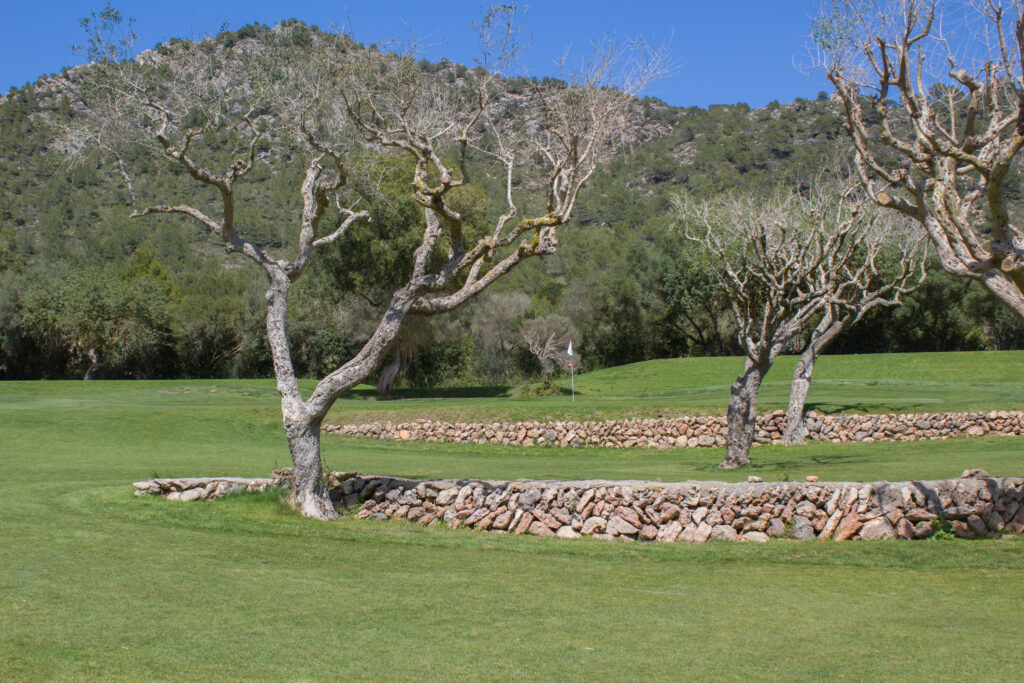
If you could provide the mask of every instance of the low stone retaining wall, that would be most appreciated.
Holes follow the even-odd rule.
[[[452,423],[427,420],[323,426],[324,432],[340,435],[399,440],[423,440],[433,442],[499,443],[509,445],[555,445],[563,447],[597,446],[618,448],[643,447],[664,449],[725,446],[726,420],[724,416],[689,417],[598,421]],[[1024,432],[1024,411],[1001,411],[957,413],[877,414],[848,414],[824,415],[812,411],[807,414],[808,439],[837,442],[908,441],[923,439],[943,439],[962,436],[976,437],[988,434],[1019,435]],[[780,410],[759,416],[755,444],[768,444],[781,440],[786,424],[785,412]]]
[[[892,538],[921,539],[942,531],[962,537],[990,536],[1002,531],[1024,532],[1024,478],[995,478],[975,469],[954,480],[861,483],[816,481],[765,483],[602,481],[514,481],[450,480],[422,481],[395,477],[336,472],[326,475],[331,496],[338,506],[357,510],[356,518],[405,519],[422,525],[441,524],[493,532],[574,538],[584,536],[646,541],[701,543],[709,539],[764,542],[774,537],[833,540]],[[287,468],[275,472],[272,480],[206,479],[162,479],[135,483],[136,495],[157,494],[181,501],[220,497],[234,487],[290,486],[291,470]]]
[[[213,477],[211,478],[163,478],[137,482],[133,483],[136,496],[151,494],[160,495],[171,501],[188,501],[220,498],[229,493],[244,491],[264,491],[268,486],[283,485],[280,477],[266,478]]]

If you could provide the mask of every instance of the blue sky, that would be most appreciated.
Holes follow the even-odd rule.
[[[655,1],[549,0],[528,3],[522,24],[534,39],[524,63],[524,70],[533,77],[554,74],[554,61],[570,47],[574,54],[585,53],[590,40],[610,33],[622,38],[642,37],[655,44],[671,40],[670,50],[679,68],[674,75],[654,85],[648,92],[676,106],[745,102],[757,107],[776,99],[784,103],[796,97],[812,98],[821,90],[831,91],[821,71],[806,73],[806,43],[811,17],[819,3],[813,0],[659,0]],[[350,24],[356,39],[365,43],[414,35],[430,45],[423,56],[435,60],[445,56],[455,62],[472,63],[476,41],[470,23],[488,3],[460,0],[433,2],[398,0],[316,2],[308,0],[227,2],[183,0],[172,4],[126,0],[112,4],[136,20],[141,48],[148,48],[171,37],[187,38],[217,32],[224,23],[234,30],[255,20],[268,25],[290,17],[323,27]],[[78,20],[103,2],[52,0],[9,8],[0,27],[0,93],[79,61],[68,46],[82,41]]]

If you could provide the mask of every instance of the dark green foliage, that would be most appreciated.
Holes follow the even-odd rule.
[[[89,369],[98,376],[127,377],[150,377],[168,374],[166,351],[171,339],[168,318],[171,298],[158,281],[148,276],[121,277],[90,267],[65,273],[33,271],[33,276],[7,302],[8,324],[4,342],[5,373],[12,377],[32,376],[32,367],[23,368],[14,350],[30,348],[36,352],[25,354],[30,359],[38,355],[37,362],[45,360],[44,375],[58,376],[81,375]]]
[[[744,104],[681,108],[648,97],[639,104],[648,132],[623,155],[608,160],[582,192],[573,222],[561,231],[558,253],[523,265],[496,285],[495,294],[526,293],[530,305],[508,323],[505,338],[484,337],[474,318],[488,311],[480,302],[442,320],[431,320],[402,339],[411,343],[411,361],[398,383],[430,385],[477,381],[517,384],[540,373],[535,359],[511,342],[522,319],[563,314],[579,331],[577,365],[589,369],[659,357],[737,353],[732,329],[706,267],[670,221],[668,195],[682,190],[697,198],[726,190],[750,191],[775,186],[806,187],[842,143],[838,105],[822,95],[754,110]],[[59,126],[77,115],[62,88],[74,70],[8,92],[0,105],[0,377],[77,377],[85,370],[65,328],[57,323],[88,302],[71,296],[69,285],[77,276],[111,299],[107,320],[137,310],[101,371],[112,376],[254,377],[272,374],[264,332],[263,279],[236,256],[228,256],[192,223],[163,215],[130,220],[127,194],[110,166],[86,163],[71,171],[52,141]],[[374,218],[322,253],[293,293],[288,329],[297,370],[308,377],[325,374],[358,349],[394,284],[408,275],[423,216],[408,197],[406,159],[368,156],[351,163],[351,186]],[[875,310],[856,330],[834,343],[836,353],[1022,348],[1023,327],[976,285],[946,276],[933,264],[928,282],[899,308]],[[288,248],[294,241],[300,204],[297,191],[307,159],[285,148],[282,157],[256,167],[239,198],[237,219],[247,234],[272,248]],[[126,156],[144,197],[214,206],[217,198],[140,148]],[[223,32],[199,47],[231,59],[236,49],[252,41],[281,40],[301,51],[319,30],[289,19],[281,33],[259,24]],[[475,189],[458,197],[469,240],[486,231],[505,206],[484,197],[502,194]],[[220,168],[245,142],[236,131],[205,140],[205,162]],[[443,61],[417,66],[457,86],[467,67]],[[486,159],[477,158],[469,169],[480,187],[500,185]],[[521,77],[514,88],[527,94],[532,81]],[[1020,195],[1021,178],[1014,173],[1011,191]],[[160,50],[181,49],[185,43],[176,39]],[[158,304],[148,309],[138,302],[149,297]],[[531,182],[526,168],[516,182]]]

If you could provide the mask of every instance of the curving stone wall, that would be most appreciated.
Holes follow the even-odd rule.
[[[978,469],[952,480],[860,483],[844,482],[693,482],[673,483],[630,481],[553,481],[415,480],[395,477],[336,472],[326,474],[329,490],[338,507],[356,509],[356,518],[403,519],[423,525],[440,524],[492,532],[573,538],[584,536],[645,541],[701,543],[710,539],[764,542],[772,538],[839,540],[892,538],[921,539],[941,530],[963,537],[985,537],[1004,531],[1024,533],[1024,478],[995,478]],[[136,495],[155,494],[178,500],[216,499],[236,487],[290,486],[291,468],[276,471],[271,480],[205,479],[162,479],[135,483]]]
[[[508,445],[554,445],[564,447],[597,446],[618,448],[643,447],[664,449],[725,446],[726,420],[725,416],[694,416],[690,417],[595,421],[453,423],[425,420],[396,423],[388,422],[342,425],[324,425],[323,431],[338,435],[399,440],[424,440],[430,442],[498,443]],[[1010,436],[1024,434],[1024,411],[992,411],[988,412],[894,414],[848,414],[826,415],[810,411],[807,416],[808,440],[840,442],[907,441],[993,434]],[[785,412],[780,410],[759,416],[755,444],[768,444],[781,440],[786,424]]]

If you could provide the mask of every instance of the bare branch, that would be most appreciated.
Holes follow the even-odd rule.
[[[1024,242],[1019,228],[1011,222],[1004,182],[1024,143],[1024,85],[1021,54],[1024,49],[1024,20],[1021,2],[936,3],[919,0],[885,0],[869,5],[848,0],[826,3],[816,36],[823,65],[844,106],[847,133],[853,141],[858,171],[870,197],[878,204],[917,221],[935,247],[944,270],[958,276],[977,280],[1024,321]],[[879,120],[878,137],[865,114],[865,104]],[[891,86],[896,96],[887,96]]]

